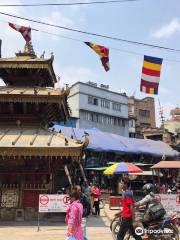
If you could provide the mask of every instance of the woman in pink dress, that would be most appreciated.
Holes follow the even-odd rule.
[[[67,232],[67,236],[71,236],[75,237],[76,240],[83,240],[83,235],[82,226],[81,228],[82,221],[83,207],[79,200],[79,193],[75,192],[72,192],[70,195],[70,203],[71,203],[67,211],[66,216],[66,222],[68,226]]]

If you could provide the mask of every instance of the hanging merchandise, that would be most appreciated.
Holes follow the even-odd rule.
[[[11,23],[8,23],[10,27],[17,31],[21,33],[24,38],[26,42],[30,42],[31,40],[31,28],[29,27],[22,26]]]
[[[144,61],[142,71],[141,83],[140,87],[140,91],[145,93],[158,95],[158,90],[160,79],[160,77],[161,67],[163,59],[149,56],[144,56]]]
[[[86,44],[96,52],[99,56],[101,60],[103,66],[105,70],[105,71],[109,71],[110,70],[109,61],[109,49],[103,46],[99,45],[89,42],[85,42],[85,44]]]

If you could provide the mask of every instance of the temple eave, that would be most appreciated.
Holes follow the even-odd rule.
[[[0,147],[0,156],[7,157],[20,157],[24,156],[35,157],[50,157],[48,156],[55,157],[79,157],[81,154],[82,150],[82,146],[78,147],[70,147],[52,148],[54,147],[46,148],[34,148],[28,147],[30,148],[24,147]]]

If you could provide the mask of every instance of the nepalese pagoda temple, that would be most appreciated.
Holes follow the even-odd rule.
[[[33,219],[37,214],[39,194],[46,193],[55,193],[61,188],[73,182],[73,178],[76,173],[76,168],[82,156],[82,148],[88,144],[86,137],[84,142],[80,142],[70,138],[66,137],[60,133],[56,133],[48,128],[52,126],[52,121],[65,121],[69,116],[69,111],[67,102],[68,88],[64,89],[55,89],[54,86],[57,81],[53,68],[53,56],[45,60],[43,55],[39,59],[35,54],[31,45],[27,43],[23,52],[17,53],[15,57],[9,58],[0,58],[0,78],[4,81],[5,86],[0,87],[0,220],[18,220],[16,219],[28,220]]]

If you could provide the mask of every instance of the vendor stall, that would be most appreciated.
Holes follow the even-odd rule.
[[[153,172],[153,175],[157,175],[158,177],[158,184],[160,192],[165,193],[167,192],[168,188],[172,189],[176,187],[179,183],[180,171],[180,160],[178,159],[175,161],[161,161],[153,166],[151,168]],[[176,189],[179,191],[180,189]]]

